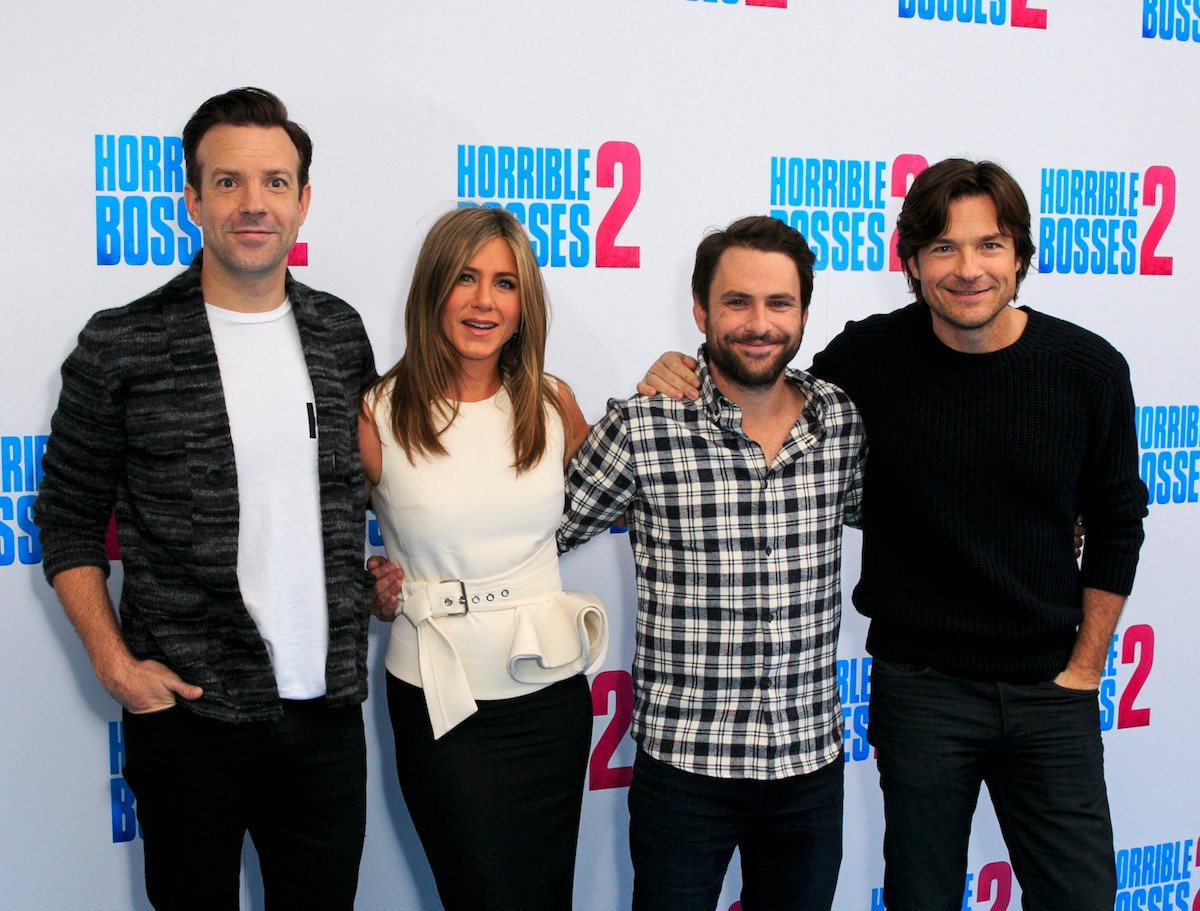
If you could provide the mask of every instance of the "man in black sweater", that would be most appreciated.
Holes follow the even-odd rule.
[[[853,602],[871,621],[867,643],[873,662],[869,739],[876,747],[886,820],[884,900],[890,911],[950,911],[961,907],[970,827],[981,783],[986,781],[1027,909],[1092,911],[1113,906],[1116,886],[1111,823],[1104,780],[1097,694],[1107,651],[1136,569],[1148,494],[1137,473],[1132,394],[1126,362],[1107,342],[1084,329],[1013,303],[1034,254],[1027,201],[1014,179],[996,164],[952,159],[935,164],[916,178],[898,218],[898,251],[917,302],[903,309],[848,325],[815,360],[811,372],[844,388],[863,413],[868,439],[863,518],[863,567]],[[1089,533],[1081,567],[1073,559],[1073,522],[1082,513]],[[654,368],[638,391],[679,389],[661,366]]]
[[[365,831],[365,744],[361,708],[366,692],[367,576],[363,569],[363,481],[355,431],[359,392],[376,377],[370,346],[358,314],[342,301],[292,280],[286,262],[309,206],[311,142],[274,94],[245,87],[210,98],[183,128],[187,213],[203,231],[204,246],[187,271],[136,302],[92,316],[63,368],[63,385],[43,463],[45,474],[35,509],[47,575],[83,642],[100,683],[124,709],[125,778],[135,796],[144,841],[146,890],[155,909],[237,910],[240,858],[247,830],[258,851],[268,906],[351,911]],[[106,529],[115,510],[124,573],[118,626],[107,587]]]

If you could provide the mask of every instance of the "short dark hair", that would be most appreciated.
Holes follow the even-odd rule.
[[[905,199],[897,221],[897,255],[903,265],[908,284],[918,301],[923,301],[920,285],[909,269],[908,262],[924,247],[942,235],[948,226],[950,203],[964,198],[987,197],[994,203],[1000,232],[1013,239],[1015,255],[1020,261],[1015,283],[1018,289],[1028,271],[1036,249],[1032,241],[1030,212],[1026,198],[1019,184],[1003,167],[991,161],[974,162],[966,159],[947,159],[930,166],[916,177]]]
[[[219,125],[277,127],[284,129],[299,153],[298,185],[300,189],[307,185],[312,155],[312,142],[306,131],[298,124],[290,120],[285,104],[273,93],[257,87],[242,87],[211,97],[198,107],[183,129],[182,140],[188,184],[199,194],[200,190],[201,166],[197,156],[198,147],[203,137],[210,128]]]
[[[727,228],[709,233],[698,245],[692,279],[692,291],[696,299],[707,309],[709,292],[718,261],[725,250],[736,246],[764,252],[779,252],[788,256],[796,266],[800,278],[802,308],[807,308],[811,300],[813,285],[813,265],[815,258],[803,235],[780,220],[766,216],[747,216],[733,222]]]

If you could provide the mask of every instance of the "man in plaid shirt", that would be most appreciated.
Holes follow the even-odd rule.
[[[636,563],[638,602],[633,733],[638,745],[629,799],[635,909],[713,909],[735,846],[740,848],[746,908],[829,909],[842,856],[842,717],[837,696],[835,662],[841,607],[841,524],[857,522],[866,439],[857,409],[841,389],[787,366],[799,348],[811,298],[813,254],[800,234],[773,218],[748,217],[704,238],[697,251],[693,282],[693,315],[706,340],[699,353],[700,398],[697,402],[641,397],[611,403],[607,415],[592,431],[568,467],[568,504],[559,533],[560,551],[574,547],[625,514]]]

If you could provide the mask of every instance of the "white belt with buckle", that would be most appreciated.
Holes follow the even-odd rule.
[[[531,557],[510,571],[483,579],[403,582],[401,612],[416,630],[421,681],[435,740],[477,711],[467,674],[446,628],[458,618],[474,612],[515,611],[516,627],[507,663],[509,673],[517,682],[549,684],[598,667],[606,654],[608,638],[607,618],[602,605],[589,593],[563,592],[553,537]]]

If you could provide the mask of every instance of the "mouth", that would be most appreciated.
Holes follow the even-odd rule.
[[[732,340],[732,344],[751,353],[762,353],[770,350],[778,346],[781,342],[770,337],[745,337]]]
[[[499,324],[495,322],[476,320],[463,320],[461,324],[474,334],[485,334],[489,333],[497,328]]]
[[[964,299],[979,297],[988,293],[992,290],[988,287],[972,288],[958,288],[950,287],[945,289],[948,293],[957,298]]]
[[[242,241],[253,242],[263,242],[273,237],[275,233],[271,231],[258,229],[243,229],[232,231],[233,236]]]

